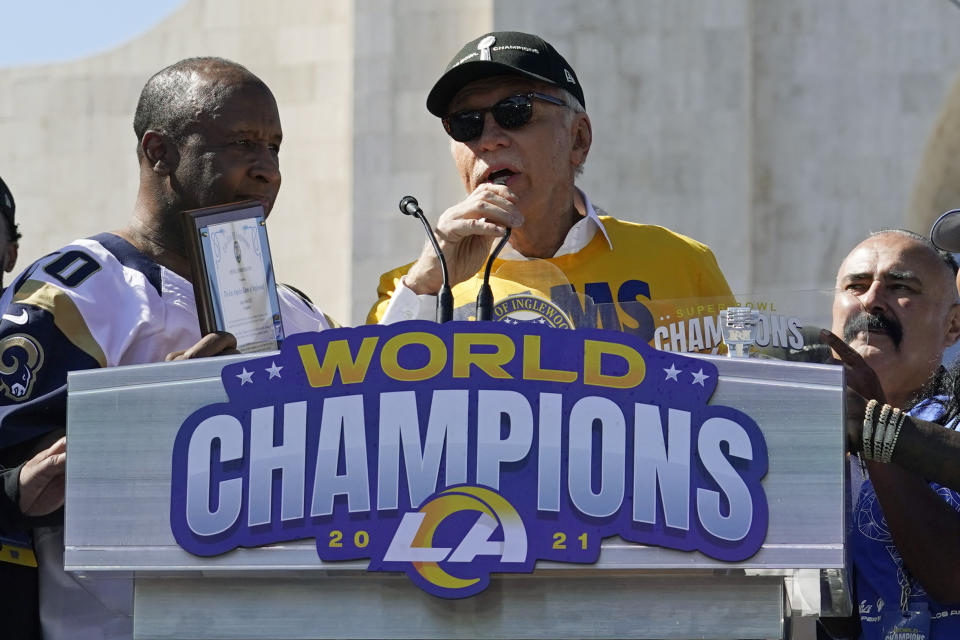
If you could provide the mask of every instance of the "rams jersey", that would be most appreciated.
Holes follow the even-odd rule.
[[[696,300],[729,303],[734,301],[730,289],[710,249],[703,244],[659,226],[637,224],[602,215],[600,219],[609,237],[609,244],[603,233],[596,233],[590,242],[577,252],[540,260],[496,260],[491,270],[491,286],[494,296],[493,319],[509,322],[531,321],[558,327],[596,327],[633,333],[650,342],[664,309],[674,309],[679,303]],[[482,272],[453,287],[455,320],[473,319],[476,299],[483,277]],[[380,321],[401,278],[412,265],[406,265],[382,275],[378,291],[378,299],[368,315],[368,324]]]
[[[106,233],[79,240],[41,259],[26,269],[0,299],[0,447],[9,446],[64,426],[67,371],[162,361],[168,353],[188,348],[201,339],[192,283],[153,261],[119,236]],[[330,328],[330,321],[319,310],[282,285],[278,292],[285,335]]]

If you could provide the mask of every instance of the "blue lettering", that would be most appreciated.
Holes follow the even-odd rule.
[[[624,332],[636,335],[641,339],[647,342],[653,339],[655,326],[652,314],[643,303],[638,300],[640,296],[650,300],[650,289],[648,283],[637,280],[628,280],[620,285],[618,292],[618,301],[623,312],[637,323],[636,328],[625,324],[621,327]]]

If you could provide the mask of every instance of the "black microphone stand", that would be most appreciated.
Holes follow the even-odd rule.
[[[505,246],[511,235],[512,229],[507,227],[504,235],[489,256],[486,265],[482,284],[478,293],[476,304],[476,319],[479,321],[487,321],[492,320],[493,296],[489,282],[492,265],[496,258]]]
[[[449,281],[447,266],[444,255],[436,239],[434,232],[414,197],[407,195],[399,203],[400,211],[406,215],[411,215],[420,220],[424,227],[428,238],[438,258],[441,268],[443,283],[438,293],[438,322],[445,323],[453,319],[453,297]]]

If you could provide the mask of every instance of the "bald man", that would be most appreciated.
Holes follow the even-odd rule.
[[[241,65],[219,58],[192,58],[173,64],[151,77],[142,90],[134,119],[140,182],[131,220],[123,229],[79,240],[29,266],[0,298],[0,362],[15,364],[9,371],[0,367],[0,449],[26,448],[33,457],[17,471],[17,482],[6,482],[8,500],[20,506],[24,528],[62,507],[65,458],[62,441],[56,441],[57,432],[65,427],[66,374],[72,370],[156,362],[166,359],[209,356],[234,351],[235,341],[229,334],[210,334],[201,338],[180,211],[244,200],[258,200],[269,215],[280,188],[279,152],[283,135],[275,99],[265,83]],[[63,571],[63,527],[31,527],[40,568],[40,614],[44,639],[131,638],[132,585],[129,580],[88,577],[81,580]],[[279,293],[284,335],[329,328],[326,316],[291,290],[280,286]]]
[[[928,640],[960,638],[960,492],[960,475],[956,471],[960,457],[956,429],[958,410],[952,379],[940,364],[945,350],[960,338],[960,305],[955,284],[959,266],[950,254],[939,250],[925,237],[905,230],[887,230],[872,234],[852,250],[839,268],[832,329],[844,339],[827,336],[847,367],[848,447],[864,461],[866,473],[856,499],[849,550],[853,566],[854,605],[859,614],[860,638],[881,638],[916,627],[927,629]]]

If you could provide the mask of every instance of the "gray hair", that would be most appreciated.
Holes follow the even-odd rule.
[[[567,121],[568,125],[577,114],[586,114],[585,107],[581,103],[572,93],[565,89],[557,87],[561,98],[566,102],[569,109],[569,115]],[[583,173],[586,160],[575,169],[575,176],[578,177]]]

